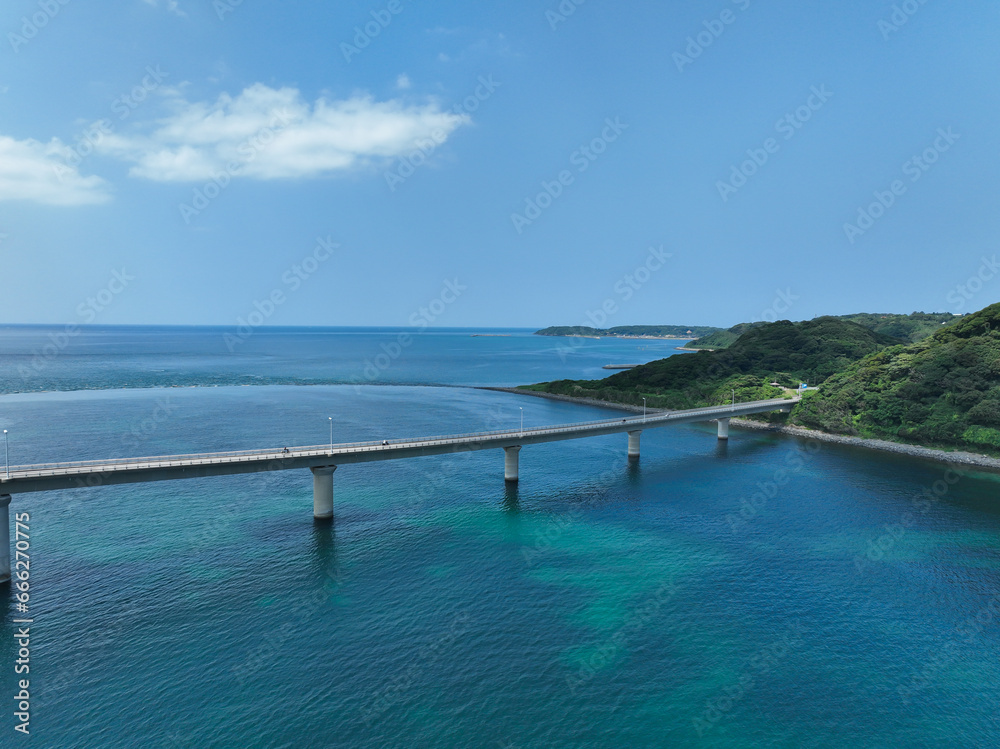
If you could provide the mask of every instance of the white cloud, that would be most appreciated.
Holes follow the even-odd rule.
[[[102,140],[98,150],[134,163],[129,175],[157,181],[202,181],[225,171],[231,175],[259,179],[314,177],[342,171],[378,160],[388,159],[413,151],[418,140],[434,137],[439,143],[470,118],[441,110],[437,104],[407,105],[395,100],[380,102],[361,96],[336,102],[321,98],[312,104],[304,100],[299,91],[292,88],[275,89],[257,83],[234,97],[224,93],[213,103],[199,102],[191,103],[178,97],[171,102],[173,113],[142,134],[113,134]]]
[[[106,181],[96,176],[82,176],[76,167],[67,165],[80,157],[56,138],[46,144],[31,139],[21,141],[5,136],[0,136],[0,201],[22,200],[51,205],[67,206],[103,203],[110,199]]]
[[[397,79],[396,83],[396,87],[401,90],[405,90],[411,88],[411,82],[409,76],[405,74],[400,74]]]

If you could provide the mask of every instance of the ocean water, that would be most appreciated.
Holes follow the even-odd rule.
[[[72,329],[38,326],[0,327],[0,393],[91,388],[123,388],[228,385],[399,384],[485,386],[509,386],[559,379],[589,379],[607,376],[604,365],[645,363],[674,354],[684,340],[598,339],[535,336],[525,330],[406,329],[342,328],[260,328],[243,331],[233,328],[149,327],[120,328],[98,326]]]
[[[519,487],[504,487],[501,450],[341,467],[335,474],[335,523],[313,524],[308,470],[15,495],[10,509],[31,516],[31,736],[13,731],[15,600],[5,596],[0,685],[6,709],[0,745],[54,747],[976,747],[1000,746],[1000,479],[988,473],[951,473],[945,465],[734,428],[728,444],[717,442],[713,424],[645,431],[640,462],[629,465],[623,435],[526,447],[521,453]],[[525,426],[609,417],[610,411],[469,387],[602,375],[601,364],[648,360],[672,353],[675,343],[585,340],[580,348],[510,330],[510,337],[471,337],[468,330],[420,334],[369,381],[362,372],[400,331],[277,331],[255,334],[229,354],[218,329],[103,330],[75,337],[26,378],[17,373],[54,331],[34,328],[0,331],[0,427],[10,430],[11,463],[325,443],[332,415],[337,442],[474,431]]]

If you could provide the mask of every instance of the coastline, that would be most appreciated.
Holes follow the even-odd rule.
[[[583,338],[599,340],[604,339],[616,339],[670,341],[677,341],[675,340],[687,341],[696,340],[695,338],[687,336],[664,336],[642,335],[608,335],[604,336],[577,334],[541,334],[536,332],[534,335],[540,335],[543,337],[560,337]]]
[[[797,426],[779,426],[744,419],[733,418],[730,426],[751,430],[772,432],[821,441],[910,456],[943,463],[965,465],[1000,472],[1000,458],[958,450],[952,451],[873,439],[832,434]],[[584,398],[503,387],[482,387],[482,389],[526,395],[607,408],[635,413],[642,413],[642,407],[616,403],[590,398]],[[665,410],[648,408],[648,414]]]
[[[832,434],[797,426],[779,426],[735,418],[731,422],[731,426],[760,431],[768,431],[827,442],[911,456],[945,463],[966,465],[1000,471],[1000,458],[959,450],[952,451],[875,439]]]
[[[488,387],[482,386],[474,389],[487,390],[539,397],[548,399],[606,408],[633,413],[641,413],[643,410],[641,406],[633,406],[625,404],[613,403],[597,399],[589,398],[568,396],[556,394],[522,390],[514,387]],[[647,408],[647,413],[657,413],[664,409]]]

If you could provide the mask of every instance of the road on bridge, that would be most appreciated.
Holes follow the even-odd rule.
[[[417,457],[463,451],[511,447],[618,433],[630,433],[677,424],[723,419],[791,408],[798,399],[779,399],[722,406],[666,412],[597,421],[521,429],[393,440],[388,444],[378,441],[286,448],[38,464],[12,467],[8,475],[0,475],[0,495],[104,485],[307,468]]]

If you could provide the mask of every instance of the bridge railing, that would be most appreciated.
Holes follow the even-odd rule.
[[[153,456],[31,464],[11,467],[12,472],[43,472],[93,468],[111,469],[122,466],[167,467],[180,463],[199,464],[305,457],[351,453],[384,446],[381,439],[358,442],[292,447],[287,454],[280,448]],[[576,431],[588,427],[616,426],[624,423],[637,425],[667,422],[695,415],[711,416],[729,414],[769,406],[793,404],[798,399],[774,399],[766,401],[747,402],[733,406],[716,406],[665,412],[660,411],[630,417],[598,420],[524,429],[501,430],[443,435],[419,438],[396,438],[388,447],[397,448],[404,446],[428,446],[457,443],[477,438],[536,436]]]
[[[681,419],[693,415],[705,415],[709,416],[730,414],[742,410],[750,410],[762,407],[778,405],[790,405],[798,399],[774,399],[766,401],[746,402],[733,406],[716,406],[664,412],[660,411],[652,412],[645,416],[640,415],[618,419],[609,419],[530,428],[443,435],[412,439],[398,439],[393,445],[409,444],[440,443],[477,437],[536,435],[578,430],[582,427],[616,426],[624,422],[637,425]],[[350,447],[354,445],[335,445],[334,447]]]

